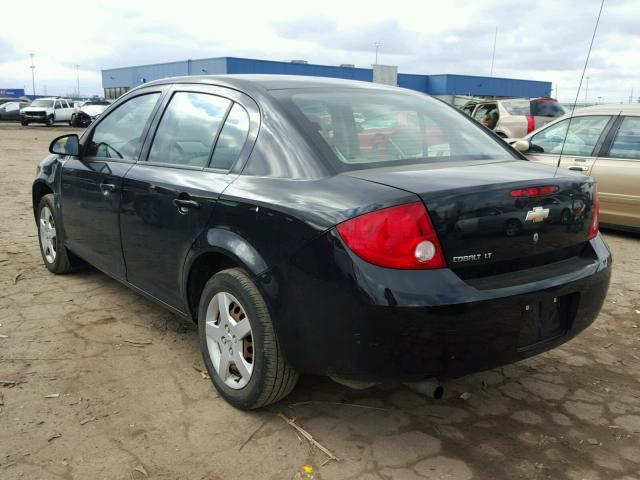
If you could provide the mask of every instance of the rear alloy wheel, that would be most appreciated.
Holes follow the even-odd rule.
[[[276,402],[288,394],[295,385],[298,375],[287,362],[279,346],[265,301],[255,284],[244,270],[236,268],[222,271],[212,277],[205,286],[201,297],[198,318],[200,342],[205,365],[216,389],[230,404],[241,409],[254,409]]]
[[[37,214],[38,222],[38,234],[41,253],[46,267],[52,272],[58,274],[66,273],[70,271],[71,267],[66,249],[63,244],[61,233],[57,227],[58,224],[55,212],[54,194],[46,194],[40,201]]]

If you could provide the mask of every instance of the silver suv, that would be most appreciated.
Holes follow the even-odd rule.
[[[461,109],[467,114],[503,138],[521,138],[532,131],[543,126],[566,113],[563,107],[554,98],[535,98],[531,99],[521,98],[512,98],[508,99],[490,100],[480,102],[469,102]]]

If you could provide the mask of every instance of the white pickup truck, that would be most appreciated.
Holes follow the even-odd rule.
[[[62,122],[69,123],[74,112],[73,101],[64,98],[52,97],[50,98],[40,98],[33,101],[30,106],[23,108],[20,112],[20,118],[22,126],[26,126],[30,123],[44,123],[49,126],[53,126],[57,122]]]

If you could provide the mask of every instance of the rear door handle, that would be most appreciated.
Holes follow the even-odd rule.
[[[576,171],[585,172],[589,170],[589,168],[585,166],[579,166],[573,165],[566,168],[570,169],[568,170]]]
[[[199,203],[193,200],[177,198],[173,200],[174,207],[175,205],[181,213],[186,213],[192,209],[197,209],[200,207]]]

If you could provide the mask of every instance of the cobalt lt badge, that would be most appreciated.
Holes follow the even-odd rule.
[[[539,240],[539,235],[537,232],[533,234],[532,240],[534,244],[537,244]]]

